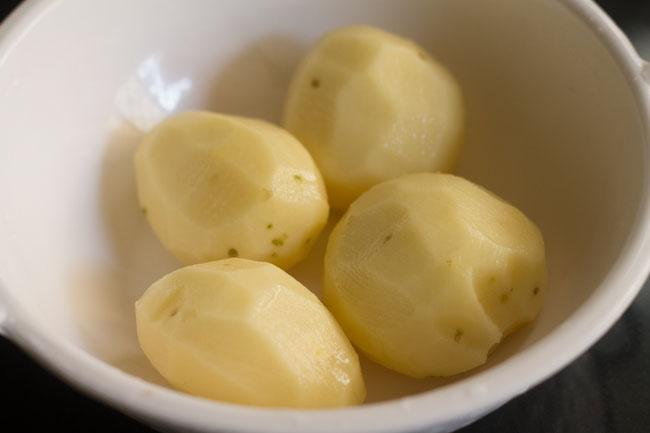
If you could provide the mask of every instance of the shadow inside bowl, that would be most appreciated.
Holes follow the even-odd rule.
[[[107,240],[110,247],[111,259],[105,267],[83,267],[71,276],[70,291],[76,322],[80,324],[79,333],[89,351],[106,362],[128,373],[157,384],[166,385],[165,381],[150,364],[139,347],[137,340],[134,311],[134,303],[148,286],[163,275],[179,267],[179,262],[164,250],[148,225],[137,200],[133,166],[133,156],[143,133],[129,123],[125,122],[114,130],[106,146],[102,170],[100,198],[99,203]]]
[[[205,109],[218,112],[262,119],[278,124],[281,120],[285,97],[287,93],[292,75],[307,47],[296,40],[287,36],[278,34],[261,38],[238,53],[223,66],[215,75],[215,79],[210,88],[205,103]]]

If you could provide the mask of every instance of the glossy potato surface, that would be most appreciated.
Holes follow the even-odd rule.
[[[546,283],[545,247],[540,231],[523,213],[486,190],[466,180],[452,175],[424,173],[408,175],[373,187],[352,204],[329,238],[325,261],[325,301],[353,343],[380,364],[413,377],[447,376],[463,372],[484,363],[490,350],[506,335],[534,319],[540,311]]]
[[[155,368],[174,386],[191,394],[217,400],[259,406],[312,408],[348,406],[361,403],[366,393],[356,353],[333,317],[315,295],[282,270],[271,264],[241,259],[227,259],[186,267],[169,274],[153,284],[136,303],[137,328],[140,345]]]
[[[423,171],[448,171],[452,169],[459,153],[463,136],[464,112],[461,91],[454,77],[414,42],[379,29],[365,26],[356,26],[336,30],[326,35],[307,55],[294,75],[285,107],[284,126],[302,142],[312,154],[324,177],[332,206],[343,210],[359,195],[373,185],[404,174]]]
[[[145,137],[135,156],[135,163],[139,202],[149,222],[164,246],[186,265],[231,257],[241,257],[270,262],[287,269],[306,256],[327,220],[329,209],[325,188],[320,174],[308,152],[295,138],[282,129],[265,121],[206,112],[187,112],[167,118]]]

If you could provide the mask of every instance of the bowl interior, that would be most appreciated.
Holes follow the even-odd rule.
[[[139,210],[134,189],[132,155],[143,132],[173,111],[202,108],[278,121],[291,73],[304,52],[323,32],[341,25],[367,23],[413,38],[449,67],[461,83],[467,106],[467,140],[458,173],[487,187],[520,208],[540,226],[547,242],[550,283],[544,310],[537,321],[506,340],[490,358],[483,370],[506,360],[553,332],[597,290],[623,247],[639,204],[644,166],[644,133],[634,98],[622,74],[596,36],[557,2],[506,0],[475,2],[452,0],[262,1],[192,1],[154,0],[95,2],[75,0],[51,3],[0,55],[0,279],[32,318],[96,358],[140,378],[167,386],[145,359],[136,342],[133,304],[145,287],[180,264],[162,249]],[[387,400],[432,389],[475,373],[449,379],[412,380],[364,360],[369,402]],[[319,292],[325,233],[309,259],[291,271],[310,288]]]

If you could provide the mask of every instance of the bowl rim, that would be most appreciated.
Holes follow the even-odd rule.
[[[561,325],[524,351],[489,369],[435,390],[394,400],[340,409],[308,410],[255,408],[212,401],[162,387],[130,375],[94,357],[40,325],[31,321],[0,281],[0,331],[44,366],[75,388],[97,399],[105,401],[128,415],[160,425],[169,425],[199,431],[259,432],[262,425],[265,432],[369,432],[382,433],[419,430],[434,426],[459,427],[472,421],[551,376],[579,356],[609,329],[631,303],[645,281],[650,269],[650,175],[647,162],[650,145],[650,83],[641,79],[644,66],[649,67],[636,53],[630,41],[605,13],[592,0],[561,0],[560,4],[589,27],[598,37],[621,70],[636,99],[639,113],[643,117],[645,137],[644,179],[639,208],[628,238],[618,258],[595,292]],[[26,0],[0,25],[0,69],[20,42],[62,0]]]

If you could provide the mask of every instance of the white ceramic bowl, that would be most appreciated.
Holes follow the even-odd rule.
[[[448,431],[475,420],[557,371],[593,344],[627,308],[648,274],[650,258],[649,193],[650,68],[637,56],[621,32],[594,4],[585,0],[438,0],[278,1],[68,0],[64,1],[27,1],[0,29],[0,325],[3,333],[64,379],[85,392],[159,428],[203,432],[383,432]],[[326,30],[351,23],[370,23],[417,40],[450,68],[464,88],[468,112],[468,135],[459,173],[491,189],[521,208],[540,225],[547,241],[550,283],[545,309],[537,322],[505,341],[485,367],[454,379],[414,381],[364,361],[370,401],[364,406],[340,410],[306,411],[260,409],[213,402],[170,390],[144,359],[135,339],[133,302],[147,285],[178,265],[160,246],[140,214],[135,198],[131,158],[141,133],[170,112],[200,107],[277,121],[290,75],[305,48]],[[320,248],[293,273],[318,292]]]

